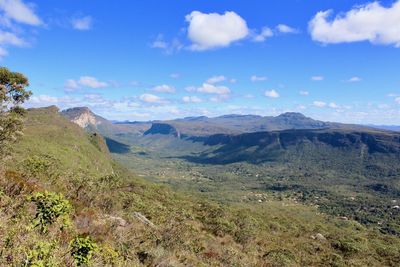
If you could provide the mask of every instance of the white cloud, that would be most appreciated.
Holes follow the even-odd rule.
[[[74,29],[83,31],[86,30],[90,30],[92,26],[92,17],[90,16],[86,16],[79,18],[75,18],[71,20],[72,25]]]
[[[296,29],[284,24],[278,24],[276,28],[279,32],[284,33],[297,33],[300,32]]]
[[[268,38],[273,36],[274,35],[272,30],[268,27],[263,27],[260,33],[255,35],[253,38],[253,41],[256,42],[263,42]]]
[[[378,44],[393,45],[400,48],[400,1],[395,1],[391,7],[384,7],[378,2],[374,2],[356,6],[346,13],[337,15],[334,19],[329,20],[329,16],[332,14],[332,10],[318,12],[309,23],[309,30],[313,40],[327,44],[332,43],[346,43],[353,42],[368,41],[374,44]]]
[[[38,26],[42,25],[42,22],[38,16],[34,12],[32,4],[27,4],[20,0],[0,0],[0,25],[3,27],[9,29],[6,31],[0,29],[0,59],[8,54],[8,52],[6,49],[7,46],[20,46],[18,47],[26,46],[28,43],[22,38],[18,36],[25,32],[16,24],[24,24],[32,26]]]
[[[152,94],[143,94],[141,95],[140,95],[139,99],[144,102],[149,103],[155,103],[159,104],[166,103],[167,101],[160,97]]]
[[[358,82],[362,80],[360,77],[354,76],[355,77],[351,77],[348,81],[349,82]]]
[[[332,102],[331,103],[330,102],[328,106],[331,108],[336,109],[340,108],[336,103]]]
[[[221,76],[214,76],[210,78],[206,81],[206,83],[210,84],[214,84],[225,81],[228,79],[224,76],[220,75]]]
[[[99,88],[103,88],[109,86],[108,83],[97,80],[97,78],[89,76],[83,76],[79,79],[78,83],[82,86],[88,87],[96,89]]]
[[[164,93],[175,93],[175,88],[171,86],[164,84],[163,85],[159,85],[152,88],[151,90],[155,92]]]
[[[184,48],[184,46],[179,39],[175,38],[171,40],[173,41],[167,41],[165,40],[163,35],[161,34],[159,34],[156,39],[155,39],[151,45],[152,48],[162,49],[165,53],[169,55],[179,51]]]
[[[170,74],[170,77],[173,79],[177,79],[181,77],[181,74],[179,73],[174,73]]]
[[[72,79],[69,79],[65,82],[64,87],[66,91],[73,91],[79,89],[79,83]]]
[[[324,80],[324,77],[322,76],[315,76],[311,77],[311,80],[316,81],[320,81]]]
[[[196,96],[184,96],[182,99],[183,102],[188,103],[201,103],[202,101],[202,99]]]
[[[308,96],[309,94],[309,92],[307,91],[303,91],[303,90],[298,93],[303,96]]]
[[[23,46],[26,44],[24,40],[19,37],[15,34],[13,33],[0,30],[0,45],[8,45],[19,46]]]
[[[279,98],[280,95],[279,94],[276,90],[273,89],[271,90],[264,91],[266,92],[264,93],[266,97],[273,98]]]
[[[314,106],[319,108],[323,108],[327,106],[327,103],[322,101],[314,101],[313,104]]]
[[[10,19],[15,21],[16,22],[26,24],[33,26],[38,26],[42,24],[42,22],[40,18],[36,15],[33,9],[32,5],[25,4],[23,1],[19,0],[0,0],[0,10],[2,10],[6,19]]]
[[[395,100],[396,103],[400,104],[400,97],[396,97]]]
[[[246,21],[234,12],[230,11],[223,14],[213,13],[208,14],[197,11],[194,11],[186,16],[186,20],[189,24],[187,32],[188,32],[188,37],[192,43],[189,49],[199,51],[229,46],[232,42],[238,41],[248,36],[249,32]]]
[[[193,92],[197,91],[197,88],[194,86],[187,86],[186,88],[185,86],[185,91],[189,92]]]
[[[197,92],[204,93],[213,94],[226,95],[231,93],[230,89],[228,87],[224,86],[217,86],[213,84],[205,83],[203,83],[203,85],[201,87],[197,88]]]
[[[259,76],[253,75],[250,77],[250,79],[252,82],[263,81],[267,80],[267,77],[263,76]]]

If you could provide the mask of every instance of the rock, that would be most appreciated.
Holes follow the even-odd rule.
[[[143,223],[153,228],[157,227],[149,220],[143,215],[139,212],[134,212],[133,216]]]
[[[326,241],[326,239],[321,233],[317,233],[314,237],[314,235],[311,236],[312,239],[320,241]]]
[[[394,209],[400,209],[400,206],[396,205],[396,206],[391,207]]]
[[[342,220],[348,221],[347,220],[349,219],[347,217],[343,216],[339,218]]]

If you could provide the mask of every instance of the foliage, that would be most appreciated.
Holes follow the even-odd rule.
[[[71,250],[71,254],[74,259],[77,266],[88,265],[90,264],[91,260],[92,257],[95,252],[99,250],[97,245],[89,236],[85,237],[81,237],[77,236],[72,240],[70,244]]]
[[[55,260],[53,255],[53,251],[56,247],[55,243],[51,242],[52,243],[44,242],[38,242],[38,244],[31,250],[27,253],[27,255],[26,259],[22,265],[22,266],[26,267],[30,266],[31,267],[50,267],[55,266]]]
[[[22,120],[21,118],[24,112],[20,105],[30,98],[31,92],[25,89],[29,84],[28,79],[23,74],[9,71],[7,68],[2,67],[0,70],[0,155],[4,153],[8,147],[9,144],[15,142],[18,137],[22,135],[21,131],[23,126]]]
[[[29,197],[29,200],[36,204],[36,214],[33,223],[33,227],[39,227],[42,232],[46,232],[48,230],[48,226],[52,224],[58,220],[58,219],[62,219],[62,228],[63,228],[69,225],[69,214],[72,209],[72,207],[68,200],[65,199],[62,194],[53,193],[46,191],[42,193],[40,192]]]

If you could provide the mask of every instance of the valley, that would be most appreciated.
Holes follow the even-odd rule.
[[[233,115],[216,118],[195,118],[181,119],[171,122],[160,122],[141,124],[142,132],[131,133],[137,124],[116,124],[117,127],[132,127],[128,133],[109,124],[106,131],[99,127],[99,131],[106,135],[111,131],[114,134],[108,135],[107,143],[114,158],[143,178],[158,183],[165,184],[183,192],[190,192],[223,203],[252,203],[256,205],[267,201],[284,199],[293,203],[302,203],[316,207],[323,212],[339,218],[352,219],[385,233],[400,235],[400,212],[398,205],[400,198],[400,134],[357,125],[350,125],[315,121],[300,114],[290,113],[266,118],[254,116]],[[251,132],[246,124],[249,117],[252,118],[251,125],[258,125]],[[264,132],[256,130],[268,128],[275,130]],[[262,127],[264,121],[269,121],[271,125]],[[211,128],[212,135],[204,135]]]

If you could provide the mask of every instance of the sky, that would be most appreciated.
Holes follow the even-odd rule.
[[[329,1],[289,0],[274,1],[258,0],[202,0],[181,0],[157,1],[121,0],[114,4],[110,1],[68,0],[0,0],[0,65],[25,74],[30,80],[29,88],[33,94],[26,107],[38,107],[56,105],[62,109],[79,106],[86,106],[107,119],[137,121],[195,116],[217,116],[227,114],[277,115],[284,112],[299,112],[316,119],[349,123],[400,125],[400,0],[373,2],[346,0]]]

